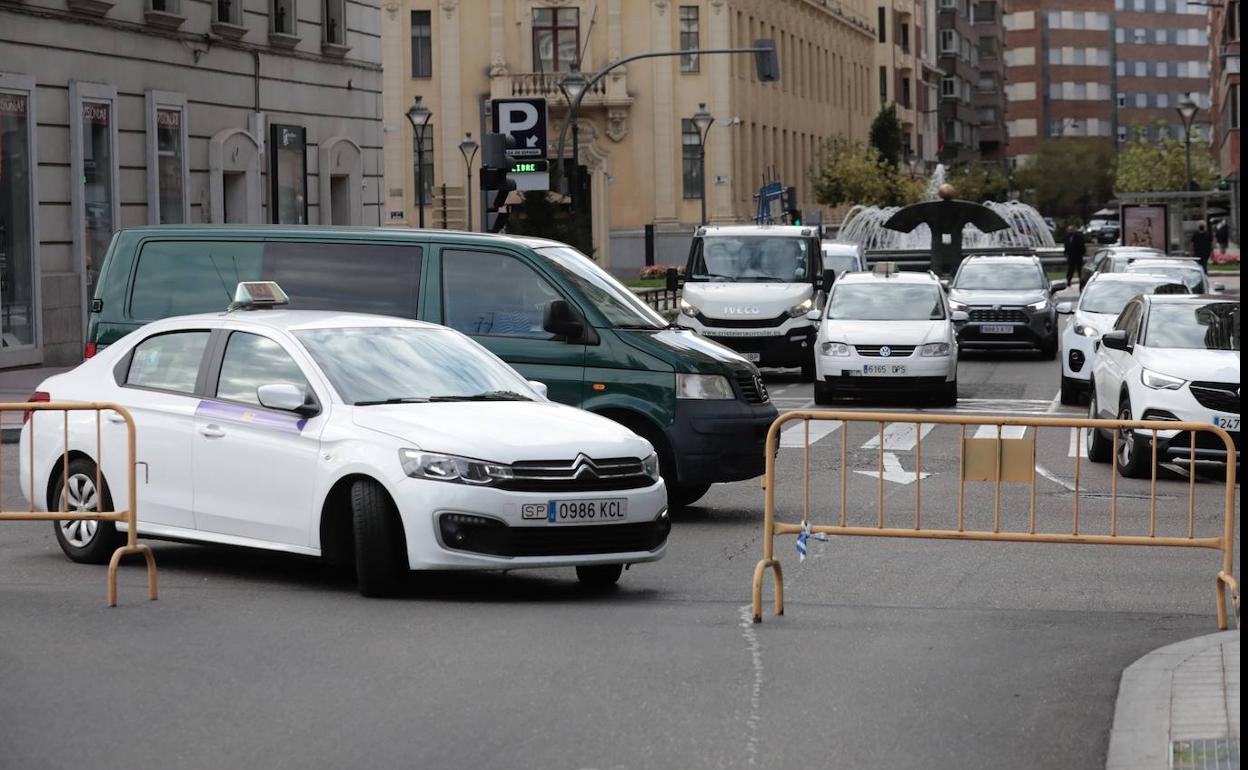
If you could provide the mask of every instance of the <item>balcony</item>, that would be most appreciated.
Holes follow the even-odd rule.
[[[521,97],[526,98],[545,97],[553,108],[566,109],[566,101],[558,83],[565,73],[536,72],[514,72],[500,71],[491,74],[491,98]],[[606,107],[628,107],[634,100],[627,93],[624,67],[611,73],[588,89],[581,103],[581,110]]]

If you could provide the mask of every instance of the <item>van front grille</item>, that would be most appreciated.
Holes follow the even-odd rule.
[[[749,404],[761,404],[769,402],[769,395],[767,389],[760,376],[753,374],[738,374],[735,378],[740,395]]]

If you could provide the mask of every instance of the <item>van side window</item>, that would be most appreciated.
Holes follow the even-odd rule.
[[[190,395],[194,394],[199,371],[210,336],[209,331],[186,331],[153,336],[138,344],[132,353],[125,385],[167,391]]]
[[[423,249],[416,245],[355,242],[345,243],[297,241],[148,241],[140,251],[130,299],[130,318],[137,321],[156,320],[174,315],[223,311],[232,299],[236,284],[242,281],[275,280],[284,288],[296,309],[331,310],[415,317]]]
[[[455,250],[446,249],[442,254],[444,324],[467,335],[548,339],[553,336],[542,328],[545,305],[561,297],[543,277],[516,257],[494,252]]]

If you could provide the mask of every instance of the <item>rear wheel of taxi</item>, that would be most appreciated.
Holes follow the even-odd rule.
[[[598,565],[576,566],[577,580],[583,585],[590,588],[605,588],[615,585],[621,577],[623,569],[623,564],[609,564],[605,565]]]
[[[384,597],[392,595],[397,591],[404,571],[402,533],[394,505],[382,486],[373,480],[360,480],[352,486],[351,495],[356,572],[359,593],[369,597]]]
[[[90,460],[79,457],[70,462],[67,469],[59,472],[49,492],[48,510],[84,512],[113,511],[113,504],[108,486],[101,473],[97,478],[96,464]],[[59,545],[68,558],[79,563],[104,564],[109,562],[114,551],[125,543],[125,535],[117,531],[114,521],[63,520],[54,522],[55,534]]]

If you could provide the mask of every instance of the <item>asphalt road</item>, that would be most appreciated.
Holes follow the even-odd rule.
[[[413,576],[400,599],[380,601],[359,598],[349,576],[301,558],[223,548],[155,543],[162,598],[147,603],[138,563],[123,570],[120,608],[104,606],[104,568],[68,563],[45,523],[0,523],[0,768],[400,768],[1103,768],[1118,679],[1123,667],[1156,647],[1215,630],[1212,582],[1219,560],[1214,551],[846,538],[810,543],[811,557],[799,564],[790,537],[776,544],[786,568],[787,615],[755,625],[747,617],[751,572],[761,553],[762,494],[755,480],[717,487],[695,508],[677,516],[666,560],[630,569],[615,590],[596,594],[579,589],[570,570],[504,574]],[[1026,356],[967,356],[961,364],[962,412],[1073,413],[1054,404],[1058,365]],[[939,427],[923,438],[923,517],[930,527],[952,521],[957,489],[956,428]],[[1068,432],[1055,430],[1038,437],[1039,462],[1049,475],[1037,489],[1039,528],[1069,526],[1074,465]],[[843,434],[837,430],[818,439],[811,450],[813,519],[828,522],[840,515],[833,479]],[[1108,528],[1108,470],[1083,463],[1082,521],[1086,532]],[[1166,533],[1186,530],[1188,479],[1174,471],[1159,481],[1159,528]],[[800,516],[802,450],[788,446],[780,454],[779,515],[789,522]],[[1197,473],[1197,532],[1220,527],[1218,467]],[[1146,527],[1148,482],[1122,482],[1119,517],[1122,529]],[[851,473],[849,520],[875,523],[875,479]],[[887,481],[884,511],[890,523],[912,520],[915,486]],[[806,406],[811,388],[784,373],[767,374],[781,408]],[[847,433],[851,467],[874,468],[873,427]],[[1011,486],[1003,496],[1003,527],[1026,527],[1027,493]],[[979,485],[966,498],[970,522],[991,522],[993,494]],[[17,498],[13,446],[3,449],[4,506],[24,506]],[[914,472],[914,443],[890,434],[884,442],[906,472]]]

